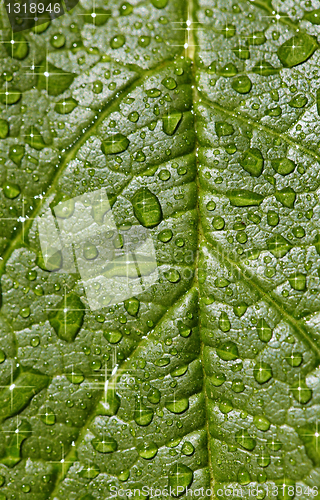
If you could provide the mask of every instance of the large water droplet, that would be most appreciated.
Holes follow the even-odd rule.
[[[270,252],[276,257],[282,257],[286,255],[290,250],[292,247],[291,243],[287,240],[281,235],[278,234],[267,240],[267,247]]]
[[[173,413],[178,414],[182,413],[188,409],[189,405],[189,401],[186,397],[182,399],[174,399],[166,401],[165,405],[168,410]]]
[[[243,429],[236,432],[235,437],[237,443],[245,449],[251,451],[255,448],[256,444],[256,440],[250,436],[247,430]]]
[[[271,164],[275,171],[278,173],[282,175],[287,175],[294,171],[296,165],[293,161],[285,157],[282,157],[282,158],[271,160]]]
[[[103,453],[111,453],[117,450],[118,446],[116,440],[111,437],[103,437],[103,439],[98,439],[100,438],[96,437],[91,440],[92,447],[93,446],[98,452]]]
[[[218,356],[222,359],[226,361],[234,360],[240,357],[239,356],[237,345],[234,342],[228,341],[223,343],[216,349]]]
[[[137,400],[134,412],[134,419],[136,423],[140,426],[146,426],[150,424],[153,418],[154,412],[151,408],[146,407],[140,400]]]
[[[153,442],[149,442],[151,443],[143,443],[139,445],[137,449],[140,456],[145,459],[149,460],[155,457],[158,451],[158,446]]]
[[[294,36],[282,44],[279,48],[277,52],[279,58],[283,66],[291,68],[304,62],[311,56],[318,47],[317,38],[306,33],[301,33]]]
[[[177,130],[182,119],[182,113],[177,111],[173,111],[163,117],[163,131],[168,135],[173,135],[176,131]]]
[[[119,34],[117,35],[111,39],[110,44],[111,48],[114,49],[118,49],[122,47],[125,44],[126,40],[125,36],[121,34]]]
[[[161,222],[163,218],[161,206],[159,201],[156,195],[151,192],[148,188],[140,188],[134,195],[132,199],[132,203],[135,216],[143,227],[152,228],[156,226]]]
[[[69,97],[57,102],[54,108],[55,111],[60,114],[66,114],[70,113],[77,107],[78,103],[74,98]]]
[[[4,194],[6,198],[13,199],[20,195],[21,190],[18,184],[13,183],[9,182],[6,182],[3,186],[3,194]]]
[[[59,338],[67,342],[72,342],[80,330],[83,322],[85,311],[85,307],[79,297],[74,293],[70,293],[58,303],[53,311],[49,312],[49,321]]]
[[[267,363],[263,362],[258,362],[255,366],[253,370],[254,377],[256,381],[260,384],[263,384],[267,382],[271,379],[273,375],[271,366]]]
[[[257,193],[247,190],[233,190],[226,193],[230,201],[230,204],[237,207],[254,206],[259,206],[263,200],[263,196]]]
[[[258,335],[260,340],[264,342],[268,342],[272,337],[272,330],[265,320],[263,319],[265,318],[260,318],[257,324],[257,329]]]
[[[121,153],[127,149],[129,145],[130,142],[129,142],[128,138],[121,134],[115,134],[113,135],[108,137],[106,140],[102,141],[101,148],[102,152],[107,155],[110,154],[117,154]]]
[[[269,430],[270,426],[270,422],[266,417],[259,415],[258,415],[254,417],[253,422],[254,424],[257,428],[258,429],[265,432],[265,431]]]
[[[56,421],[56,417],[54,413],[51,408],[45,406],[40,409],[40,418],[44,424],[49,425],[54,425]]]
[[[231,85],[233,89],[237,92],[241,94],[245,94],[249,92],[250,91],[252,87],[252,83],[250,79],[245,75],[241,76],[239,76],[233,79]]]
[[[193,471],[187,466],[183,464],[177,463],[170,469],[168,477],[168,483],[171,488],[174,492],[174,496],[177,497],[181,496],[185,491],[186,488],[189,488],[193,481]]]
[[[256,148],[249,148],[244,154],[240,160],[240,163],[243,168],[253,176],[257,177],[261,175],[262,171],[263,171],[264,161],[262,154],[260,150]]]
[[[9,156],[10,160],[14,162],[15,164],[19,166],[21,165],[21,161],[25,153],[25,147],[22,145],[18,145],[11,146],[9,152]]]
[[[216,133],[219,138],[222,137],[231,135],[234,133],[234,129],[232,125],[226,122],[216,122],[215,125],[215,129]]]
[[[140,301],[137,299],[133,297],[133,298],[128,299],[124,302],[124,306],[126,310],[128,313],[129,314],[134,317],[137,316],[140,306]]]
[[[72,83],[75,77],[73,73],[68,72],[55,66],[47,61],[44,61],[40,67],[39,71],[38,84],[38,88],[41,90],[46,90],[50,96],[51,95],[56,96],[62,93],[68,89]]]
[[[294,290],[300,291],[304,291],[306,288],[306,275],[301,273],[296,272],[289,277],[289,282],[291,286]]]

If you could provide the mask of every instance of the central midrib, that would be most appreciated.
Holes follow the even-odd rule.
[[[187,25],[188,32],[186,38],[188,42],[188,46],[186,49],[186,55],[192,62],[192,86],[193,104],[199,100],[198,95],[195,76],[196,70],[195,64],[196,46],[195,30],[194,26],[197,21],[196,12],[196,0],[187,0],[187,21],[191,21]],[[195,134],[195,141],[196,163],[197,169],[196,174],[197,196],[197,202],[198,224],[197,228],[198,234],[198,242],[195,261],[195,275],[193,285],[198,290],[199,326],[199,336],[201,329],[200,293],[198,277],[199,255],[201,243],[205,241],[201,220],[199,203],[200,195],[200,187],[198,171],[199,166],[197,152],[198,152],[199,144],[197,138],[197,134]],[[214,477],[212,465],[211,440],[210,437],[208,411],[209,401],[206,389],[206,375],[204,367],[204,357],[203,353],[204,347],[204,343],[200,341],[200,359],[202,367],[203,379],[203,392],[205,400],[205,409],[206,421],[205,426],[207,437],[208,465],[210,476],[210,488],[212,492],[211,500],[215,499],[213,487],[214,485]],[[196,118],[194,115],[194,119],[195,133],[196,131]]]

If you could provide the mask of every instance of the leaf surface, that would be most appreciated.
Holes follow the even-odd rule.
[[[245,498],[291,499],[294,495],[304,500],[318,495],[320,454],[318,444],[319,390],[319,241],[318,220],[319,121],[317,4],[284,1],[278,9],[273,1],[239,2],[200,1],[189,5],[179,0],[153,0],[144,2],[102,2],[93,7],[84,1],[43,30],[24,32],[12,41],[5,17],[1,50],[2,74],[0,137],[1,142],[0,243],[1,252],[0,373],[0,499],[85,500],[113,498],[120,489],[133,491],[141,499],[167,489],[170,497],[186,496],[188,488],[206,498],[228,498],[235,490]],[[143,291],[113,304],[107,293],[98,307],[94,309],[80,275],[83,263],[106,262],[123,247],[128,230],[145,227],[154,244],[158,279]],[[49,257],[42,251],[39,218],[51,214],[53,225],[48,225],[46,234],[65,231],[80,201],[96,191],[105,197],[94,200],[91,213],[97,226],[103,228],[111,214],[120,234],[103,248],[103,230],[78,250],[78,241],[83,242],[81,219],[74,222],[73,251],[78,263],[75,269],[57,241]],[[108,278],[154,272],[151,252],[146,262],[118,260],[116,266],[104,264],[103,273]]]

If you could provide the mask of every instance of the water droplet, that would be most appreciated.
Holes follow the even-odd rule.
[[[17,90],[11,89],[7,91],[0,93],[0,103],[8,105],[11,105],[16,103],[20,100],[21,96],[21,93]]]
[[[168,78],[163,79],[161,83],[168,89],[171,90],[175,89],[177,87],[177,83],[172,77],[168,77]]]
[[[19,166],[21,165],[21,161],[25,153],[25,147],[22,145],[13,145],[15,146],[11,146],[9,152],[9,156],[10,160],[14,162],[15,164]]]
[[[27,40],[23,34],[21,33],[17,33],[13,34],[12,39],[7,43],[3,44],[9,56],[19,60],[22,60],[26,58],[29,52],[29,48]]]
[[[233,63],[229,63],[216,72],[220,76],[227,77],[231,77],[235,76],[238,72],[238,71],[236,67]]]
[[[154,412],[151,408],[146,407],[141,401],[137,400],[136,399],[136,404],[134,412],[134,419],[136,423],[140,426],[146,426],[150,424],[153,418]]]
[[[151,387],[148,393],[147,398],[150,403],[157,404],[160,402],[161,397],[161,393],[158,389]]]
[[[248,46],[249,45],[261,45],[266,42],[266,38],[264,33],[261,31],[254,31],[247,39]]]
[[[137,450],[140,456],[145,459],[148,460],[153,459],[156,455],[158,451],[158,447],[154,442],[151,442],[147,443],[143,443],[138,446]]]
[[[297,367],[301,365],[303,358],[302,354],[298,352],[292,352],[290,356],[286,356],[286,358],[285,358],[288,364],[293,367]]]
[[[267,247],[270,252],[277,258],[285,256],[290,250],[292,246],[289,241],[285,239],[282,235],[277,234],[268,240],[267,241]]]
[[[73,384],[81,384],[84,380],[84,376],[81,372],[80,370],[76,370],[72,368],[72,370],[66,373],[66,376],[69,381]]]
[[[59,338],[67,342],[72,342],[80,330],[83,322],[85,311],[85,307],[79,297],[74,293],[70,293],[58,303],[53,311],[49,312],[49,321]]]
[[[220,216],[215,216],[212,221],[212,225],[215,230],[222,230],[224,228],[225,224],[225,223],[224,219]]]
[[[223,332],[227,332],[230,331],[231,327],[231,325],[228,316],[226,312],[222,312],[219,319],[219,327]]]
[[[142,35],[144,36],[140,36],[138,40],[138,44],[139,46],[144,48],[148,46],[150,44],[151,38],[148,36]]]
[[[40,343],[40,337],[38,336],[34,336],[33,338],[32,336],[30,343],[32,347],[37,347]]]
[[[317,41],[316,37],[309,35],[306,33],[300,33],[295,35],[291,38],[282,44],[277,51],[278,56],[283,66],[291,68],[304,62],[311,56],[318,47]]]
[[[258,466],[263,467],[267,467],[270,463],[271,460],[269,455],[268,454],[264,454],[262,455],[257,457],[257,462]]]
[[[233,89],[237,92],[241,94],[245,94],[249,92],[250,91],[252,87],[252,83],[250,79],[245,75],[241,76],[239,76],[234,78],[232,81],[231,85]]]
[[[5,361],[6,357],[6,356],[5,352],[1,349],[0,350],[0,363],[3,363]]]
[[[8,136],[9,132],[9,123],[5,120],[0,118],[0,139],[4,139]]]
[[[122,3],[119,10],[120,14],[120,16],[126,16],[131,14],[133,10],[133,6],[128,2],[123,2],[125,3]]]
[[[295,163],[291,160],[285,157],[283,158],[282,158],[271,160],[271,164],[275,171],[280,174],[283,175],[287,175],[294,171],[295,167],[296,167]]]
[[[304,291],[306,288],[306,275],[296,272],[289,277],[289,282],[291,286],[294,290],[300,291]]]
[[[175,491],[174,496],[176,497],[181,496],[184,492],[186,488],[189,488],[193,481],[193,471],[187,466],[181,463],[177,463],[169,470],[168,480],[169,488]]]
[[[260,150],[256,148],[249,148],[244,154],[240,160],[240,165],[249,173],[253,176],[257,177],[261,175],[262,171],[263,171],[264,161],[262,154]]]
[[[194,453],[195,449],[193,445],[189,441],[185,441],[182,446],[181,451],[181,453],[187,456],[191,456]]]
[[[162,242],[164,243],[168,242],[172,239],[173,235],[172,231],[170,229],[166,229],[162,231],[158,234],[158,239]]]
[[[111,12],[109,9],[105,9],[100,7],[95,7],[94,12],[87,12],[84,16],[84,21],[87,23],[93,24],[96,26],[100,26],[105,25],[110,18],[111,16]]]
[[[43,423],[47,425],[54,425],[56,421],[56,417],[54,413],[51,409],[51,408],[45,406],[45,407],[40,408],[40,418]]]
[[[165,404],[166,407],[171,413],[178,414],[185,412],[189,407],[189,400],[186,398],[185,398],[178,400],[174,399],[170,400],[167,400]]]
[[[233,307],[234,314],[239,317],[242,317],[245,313],[248,307],[249,306],[245,303],[242,303],[238,305]]]
[[[165,181],[169,180],[171,176],[170,172],[166,169],[162,169],[159,173],[159,179],[163,181]]]
[[[290,100],[288,104],[292,107],[295,108],[300,108],[304,107],[307,103],[308,101],[307,97],[301,94],[298,94]]]
[[[55,111],[60,114],[66,114],[70,113],[77,107],[78,103],[75,99],[74,99],[70,97],[57,102],[54,108]]]
[[[240,469],[238,473],[237,479],[240,485],[246,485],[250,483],[251,482],[251,478],[249,472],[245,469]]]
[[[140,116],[138,112],[134,111],[135,112],[131,112],[128,116],[129,121],[134,122],[132,123],[136,123],[139,119]]]
[[[122,47],[125,44],[126,40],[125,36],[121,34],[119,34],[112,38],[110,42],[110,45],[112,49],[118,49]]]
[[[152,228],[156,226],[161,222],[163,218],[161,206],[158,199],[156,195],[151,192],[148,188],[140,188],[134,195],[132,199],[132,203],[135,216],[143,227]]]
[[[178,128],[182,120],[182,113],[177,111],[171,111],[173,112],[169,113],[163,117],[163,130],[166,134],[170,136],[174,134]]]
[[[231,135],[234,133],[234,129],[232,125],[226,122],[216,122],[215,125],[215,129],[216,133],[219,138],[222,137]]]
[[[124,301],[124,306],[129,315],[136,317],[138,313],[140,306],[140,302],[138,299],[134,298],[131,298]]]
[[[81,470],[79,474],[80,476],[86,479],[93,479],[98,476],[99,472],[100,474],[100,469],[94,464],[89,464]]]
[[[245,390],[245,386],[242,381],[243,380],[237,379],[235,379],[232,383],[232,390],[236,393],[240,393],[244,391]]]
[[[279,221],[279,216],[276,212],[272,211],[269,211],[267,214],[267,221],[270,226],[274,227],[278,225]]]
[[[272,337],[272,330],[265,320],[262,318],[258,321],[257,325],[257,329],[258,335],[260,340],[264,342],[268,342]]]
[[[166,357],[159,358],[154,361],[154,365],[157,366],[162,367],[167,366],[170,362],[170,358],[168,356],[164,356]]]
[[[293,235],[297,238],[301,238],[305,236],[305,231],[303,227],[301,226],[297,226],[292,229],[292,231]]]
[[[171,269],[168,271],[164,272],[164,275],[167,280],[171,283],[176,283],[180,281],[181,277],[179,272],[175,269]]]
[[[111,344],[115,344],[119,343],[122,338],[122,333],[118,330],[108,330],[110,331],[105,331],[103,334],[107,341],[108,340]]]
[[[256,444],[256,440],[251,437],[246,429],[243,429],[236,432],[235,437],[237,443],[245,449],[249,451],[251,451],[255,448]]]
[[[97,257],[99,253],[96,247],[96,246],[91,243],[88,242],[84,244],[83,253],[85,259],[89,260],[93,260]]]
[[[3,185],[3,192],[6,198],[11,199],[13,199],[20,195],[21,190],[18,184],[7,182]]]
[[[58,217],[64,219],[66,219],[72,216],[74,212],[75,206],[74,198],[66,201],[58,203],[54,208],[54,212],[57,218]]]
[[[41,90],[46,90],[50,96],[51,95],[56,96],[62,93],[68,89],[72,83],[75,77],[73,73],[68,72],[57,67],[47,61],[44,61],[39,68],[38,87]]]
[[[117,154],[121,153],[127,149],[129,145],[129,140],[124,135],[120,134],[115,134],[113,135],[108,137],[107,140],[102,141],[101,148],[102,152],[106,155],[111,154]]]
[[[219,404],[219,409],[223,414],[227,414],[233,410],[233,406],[231,401],[227,399],[228,400],[221,401]]]
[[[151,88],[151,89],[146,90],[146,95],[150,98],[156,98],[160,96],[161,95],[161,91],[160,90],[155,88]]]
[[[250,58],[250,53],[249,48],[244,45],[237,45],[233,50],[234,54],[241,60],[251,59]]]
[[[102,440],[97,437],[96,437],[91,440],[91,443],[95,450],[101,453],[111,453],[117,450],[118,446],[116,440],[111,437],[103,437],[103,439]]]
[[[258,429],[262,431],[266,431],[269,430],[270,426],[270,422],[266,417],[259,415],[258,415],[254,417],[253,422],[254,424],[257,428]]]
[[[93,82],[92,87],[92,91],[96,94],[98,94],[102,92],[103,88],[103,83],[99,80],[97,80]]]
[[[234,342],[230,341],[227,342],[223,343],[216,349],[218,356],[222,359],[226,361],[234,360],[240,357],[239,356],[237,345]]]
[[[273,375],[271,366],[268,363],[260,362],[255,365],[255,366],[253,370],[254,377],[256,381],[260,384],[263,384],[267,382],[271,379]]]
[[[28,307],[24,308],[23,307],[20,311],[20,316],[24,318],[28,318],[30,315],[30,308]]]
[[[66,41],[65,37],[63,34],[59,33],[53,35],[50,41],[51,45],[55,48],[60,48],[64,46]]]
[[[235,190],[227,192],[227,194],[231,205],[238,207],[253,206],[258,206],[262,203],[263,199],[264,199],[262,195],[253,192],[248,190]]]

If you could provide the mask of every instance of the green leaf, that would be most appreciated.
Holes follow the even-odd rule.
[[[79,3],[71,12],[22,33],[12,34],[6,18],[2,18],[0,100],[0,273],[1,277],[0,346],[0,499],[27,498],[42,500],[122,498],[121,489],[135,498],[191,498],[204,488],[203,498],[295,498],[318,498],[320,454],[319,407],[320,316],[319,145],[319,60],[318,39],[319,9],[316,3],[262,0],[246,2],[184,2],[180,0],[148,0],[144,2]]]

